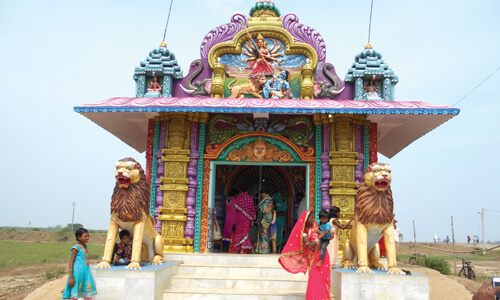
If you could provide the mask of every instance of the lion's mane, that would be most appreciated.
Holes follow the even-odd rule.
[[[140,180],[135,184],[130,184],[128,188],[122,188],[116,183],[112,197],[111,206],[111,213],[118,215],[119,219],[126,222],[135,221],[140,221],[144,213],[149,216],[150,189],[150,185],[146,178],[144,171],[140,165],[132,158],[125,158],[119,161],[131,161],[137,163],[140,174]]]
[[[365,180],[365,173],[362,179],[356,195],[355,213],[359,222],[363,224],[373,223],[374,224],[383,224],[392,223],[394,218],[393,211],[394,205],[392,195],[392,191],[390,186],[387,187],[386,191],[380,192],[373,187],[366,185]]]

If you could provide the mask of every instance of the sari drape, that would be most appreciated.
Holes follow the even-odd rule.
[[[255,209],[252,197],[243,191],[234,201],[234,206],[236,210],[236,221],[235,228],[234,247],[234,251],[238,252],[242,249],[252,249],[252,245],[250,241],[249,234],[252,222],[255,218]]]
[[[262,213],[262,219],[261,223],[259,227],[259,232],[258,239],[254,247],[254,252],[257,253],[265,254],[269,253],[269,241],[270,235],[269,229],[273,221],[272,200],[269,195],[265,195],[262,200],[258,205]]]
[[[236,221],[236,214],[237,214],[234,206],[235,204],[235,198],[233,197],[229,197],[225,202],[225,220],[223,233],[222,238],[223,243],[226,244],[230,244],[231,240],[231,236],[233,232],[233,226],[235,225]]]
[[[309,230],[305,230],[305,223],[311,211],[304,211],[297,222],[292,231],[279,258],[279,262],[286,271],[295,274],[301,272],[305,274],[309,270],[309,276],[306,295],[306,300],[319,300],[330,299],[330,260],[327,252],[321,267],[317,267],[316,265],[320,259],[320,243],[312,251],[307,248],[302,239],[304,232],[307,236],[309,241],[314,241],[318,235],[318,226],[316,222]]]

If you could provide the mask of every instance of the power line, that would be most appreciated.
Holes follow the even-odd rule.
[[[171,0],[171,2],[168,15],[167,21],[164,33],[163,42],[165,42],[166,35],[169,22],[171,10],[173,2],[173,0]]]
[[[475,87],[469,92],[465,95],[458,101],[454,104],[451,106],[455,106],[464,99],[470,94],[474,91],[486,81],[498,71],[500,70],[500,65],[495,71],[488,76]]]
[[[368,40],[368,44],[370,44],[371,30],[372,17],[373,5],[374,0],[371,1],[370,16],[369,25]]]

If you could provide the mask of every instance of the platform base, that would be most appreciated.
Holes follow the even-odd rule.
[[[376,300],[380,299],[389,300],[402,300],[406,299],[419,300],[429,300],[429,281],[427,276],[413,273],[411,276],[403,275],[397,275],[387,274],[387,271],[382,271],[376,270],[370,274],[363,274],[355,273],[356,269],[342,269],[333,269],[331,273],[331,282],[332,292],[335,296],[335,300],[365,299]]]
[[[151,265],[144,262],[140,270],[130,270],[125,268],[125,266],[113,266],[107,269],[97,269],[95,265],[90,268],[95,282],[98,295],[93,298],[96,300],[126,299],[143,300],[162,299],[162,292],[166,289],[170,288],[171,277],[177,273],[177,265],[182,262],[174,262],[170,261],[160,265]]]

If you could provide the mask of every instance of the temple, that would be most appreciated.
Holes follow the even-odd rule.
[[[172,51],[163,43],[135,68],[133,76],[136,88],[135,97],[113,98],[73,107],[76,111],[110,132],[139,152],[146,152],[146,175],[151,184],[150,214],[156,219],[156,229],[165,240],[165,252],[214,252],[214,220],[223,229],[225,220],[225,202],[231,189],[246,190],[258,200],[260,190],[265,189],[273,196],[279,194],[288,207],[285,213],[285,237],[296,222],[301,195],[305,196],[307,208],[317,213],[334,205],[340,207],[342,212],[340,221],[344,223],[353,216],[356,190],[366,166],[377,161],[378,152],[391,158],[416,140],[458,114],[460,109],[429,103],[396,99],[395,87],[399,79],[379,53],[368,44],[354,59],[352,66],[343,78],[338,76],[333,65],[327,62],[325,42],[318,31],[300,23],[297,15],[292,13],[283,15],[273,2],[260,0],[250,10],[248,15],[234,14],[229,22],[209,31],[200,46],[200,57],[193,61],[185,76]],[[348,236],[348,232],[340,230],[340,246]]]

